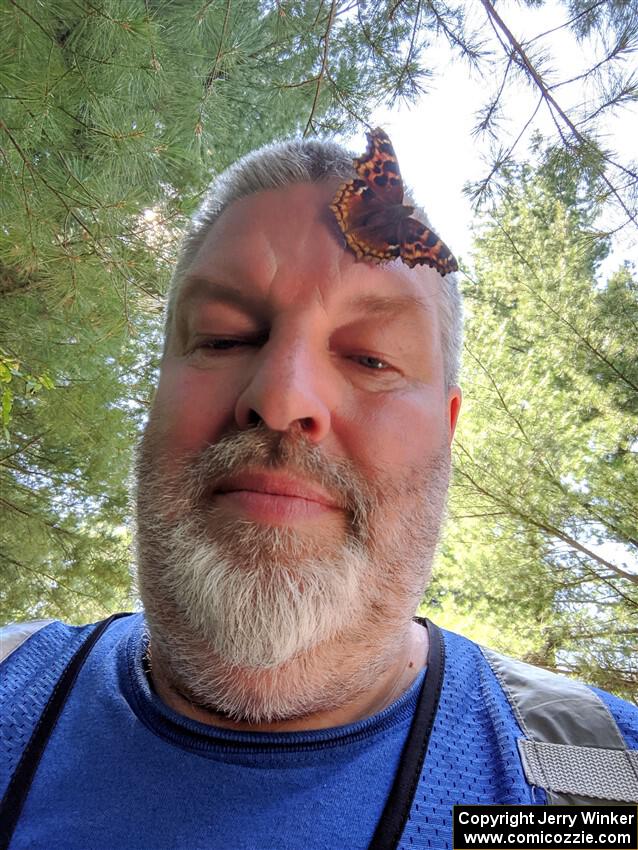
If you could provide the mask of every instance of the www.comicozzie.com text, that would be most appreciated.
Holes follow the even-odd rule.
[[[561,847],[565,846],[578,847],[585,845],[602,845],[610,843],[622,847],[629,848],[632,837],[630,833],[593,834],[584,831],[573,833],[547,833],[543,832],[525,833],[467,833],[464,837],[467,842],[472,844],[490,848],[500,845],[511,845],[519,848],[530,847]]]

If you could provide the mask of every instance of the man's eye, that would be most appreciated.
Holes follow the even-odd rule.
[[[195,344],[194,350],[199,350],[215,352],[222,352],[252,346],[263,344],[264,339],[261,335],[258,337],[243,337],[239,338],[227,337],[211,337],[203,338]]]
[[[227,338],[213,338],[211,339],[206,339],[199,343],[197,347],[206,349],[219,351],[228,350],[246,344],[246,341],[241,339]]]
[[[368,370],[384,371],[390,368],[389,364],[379,358],[369,355],[361,355],[354,358],[354,359]]]

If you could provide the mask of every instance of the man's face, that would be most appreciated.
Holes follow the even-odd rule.
[[[140,577],[146,608],[164,609],[162,629],[170,629],[170,618],[183,618],[233,664],[277,665],[324,639],[343,636],[373,608],[398,619],[392,597],[394,587],[406,618],[411,617],[427,576],[442,513],[449,467],[450,445],[460,401],[459,390],[445,390],[438,307],[441,278],[431,269],[412,270],[398,262],[376,266],[357,262],[341,245],[328,209],[336,184],[304,185],[264,192],[233,203],[212,227],[182,282],[156,397],[141,451],[139,491]],[[250,617],[219,609],[221,592],[211,577],[220,560],[234,583],[226,607],[252,606]],[[218,633],[250,628],[250,640]],[[273,632],[259,649],[258,628]],[[163,617],[150,611],[151,625]]]

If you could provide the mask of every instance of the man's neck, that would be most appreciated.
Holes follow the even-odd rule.
[[[395,659],[377,679],[374,686],[348,702],[333,709],[316,712],[305,716],[264,723],[252,723],[234,720],[195,704],[176,688],[165,675],[161,664],[154,659],[151,669],[151,681],[158,696],[173,710],[191,719],[207,724],[239,731],[284,732],[302,731],[329,728],[353,723],[379,713],[395,701],[410,688],[419,673],[427,665],[428,645],[427,631],[420,623],[412,622],[403,644],[398,648]]]

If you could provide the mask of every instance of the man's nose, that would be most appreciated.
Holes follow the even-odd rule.
[[[298,428],[312,441],[318,443],[328,434],[331,426],[331,416],[335,400],[334,377],[331,381],[329,364],[303,340],[290,345],[269,340],[260,351],[253,362],[254,370],[247,385],[239,397],[235,409],[236,422],[242,430],[263,422],[270,430],[284,432]]]

